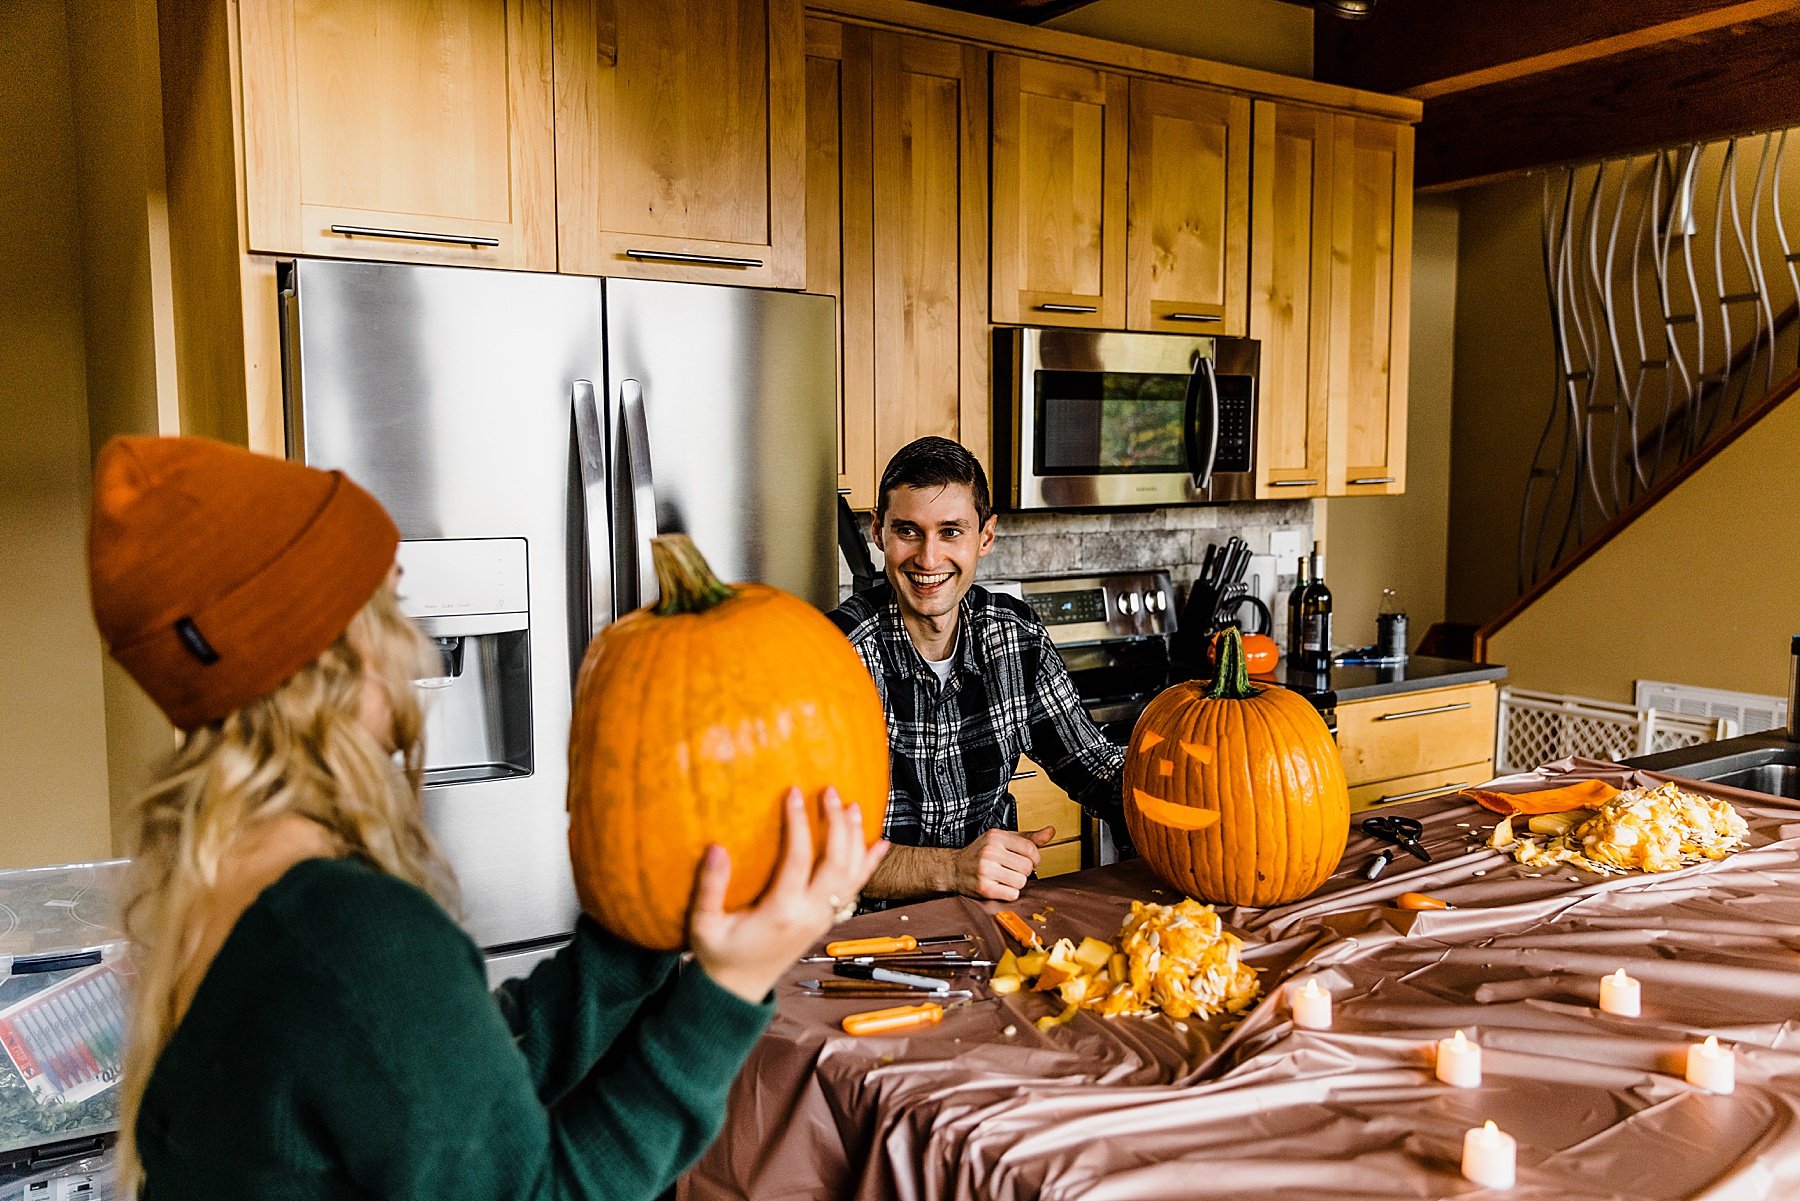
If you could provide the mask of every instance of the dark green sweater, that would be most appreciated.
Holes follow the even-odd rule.
[[[320,1198],[468,1199],[655,1198],[717,1134],[731,1081],[772,1015],[773,1005],[752,1006],[713,983],[698,966],[623,944],[583,917],[572,945],[529,975],[488,994],[480,951],[425,893],[360,861],[318,859],[297,864],[247,908],[213,962],[148,1083],[136,1130],[147,1179],[142,1201],[279,1201]]]

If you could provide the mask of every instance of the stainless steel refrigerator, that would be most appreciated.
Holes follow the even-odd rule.
[[[830,298],[746,289],[457,268],[302,260],[281,268],[283,345],[290,457],[345,471],[384,502],[401,529],[402,602],[437,645],[440,674],[418,682],[427,697],[426,818],[462,884],[465,923],[500,976],[566,936],[577,912],[566,847],[566,746],[573,673],[591,636],[615,616],[657,598],[648,541],[655,532],[688,532],[723,579],[768,581],[827,608],[837,602],[834,302]]]

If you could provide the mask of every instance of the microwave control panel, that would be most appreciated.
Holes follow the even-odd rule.
[[[1222,374],[1218,378],[1220,414],[1215,472],[1249,472],[1252,468],[1252,441],[1254,434],[1252,380],[1247,376]]]

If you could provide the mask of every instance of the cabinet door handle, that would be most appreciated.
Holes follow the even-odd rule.
[[[596,54],[599,65],[606,68],[617,67],[617,16],[614,0],[594,0],[593,9]]]
[[[334,224],[328,227],[330,232],[347,237],[365,236],[477,247],[498,247],[501,240],[493,237],[414,231],[362,226]]]
[[[758,268],[764,265],[763,260],[759,259],[709,255],[685,252],[661,251],[628,248],[624,253],[628,257],[636,260],[733,267],[738,268]]]
[[[1348,480],[1346,486],[1382,485],[1396,482],[1397,477],[1387,476],[1385,477],[1366,477]]]
[[[1013,782],[1037,777],[1040,773],[1036,770],[1027,770],[1025,771],[1016,772],[1009,778]]]
[[[1462,789],[1468,786],[1467,782],[1458,781],[1405,793],[1382,796],[1372,804],[1381,805],[1400,802]]]
[[[1076,314],[1097,314],[1097,306],[1091,305],[1078,305],[1051,303],[1042,303],[1035,306],[1038,311],[1053,313]]]
[[[1162,319],[1173,321],[1216,323],[1222,321],[1222,316],[1218,315],[1187,312],[1174,312],[1161,315]]]
[[[1283,487],[1316,487],[1320,482],[1315,479],[1300,480],[1270,481],[1268,486],[1276,488]]]
[[[1473,702],[1465,702],[1396,713],[1386,714],[1377,717],[1376,721],[1388,721],[1404,719],[1427,715],[1471,709]]]

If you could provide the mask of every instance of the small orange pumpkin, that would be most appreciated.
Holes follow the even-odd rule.
[[[1124,769],[1124,816],[1135,846],[1159,876],[1200,901],[1267,907],[1311,894],[1338,867],[1348,836],[1349,800],[1339,753],[1321,717],[1307,701],[1287,689],[1249,682],[1240,633],[1234,628],[1224,631],[1215,681],[1178,684],[1155,697],[1135,725]]]
[[[618,936],[651,949],[672,950],[684,946],[686,915],[699,863],[709,843],[723,844],[733,858],[727,909],[749,906],[770,884],[783,842],[785,794],[797,785],[807,799],[816,855],[823,853],[822,790],[829,785],[860,806],[868,843],[880,837],[888,798],[888,753],[884,712],[872,678],[842,633],[813,606],[766,584],[721,584],[685,534],[652,540],[661,601],[614,621],[593,640],[585,655],[576,687],[570,746],[569,837],[575,880],[584,911]]]
[[[1244,656],[1249,673],[1255,675],[1267,674],[1275,671],[1279,663],[1280,651],[1278,644],[1269,636],[1261,634],[1241,635]],[[1224,637],[1224,630],[1213,637],[1209,645],[1209,659],[1216,665],[1219,656],[1221,643]]]

